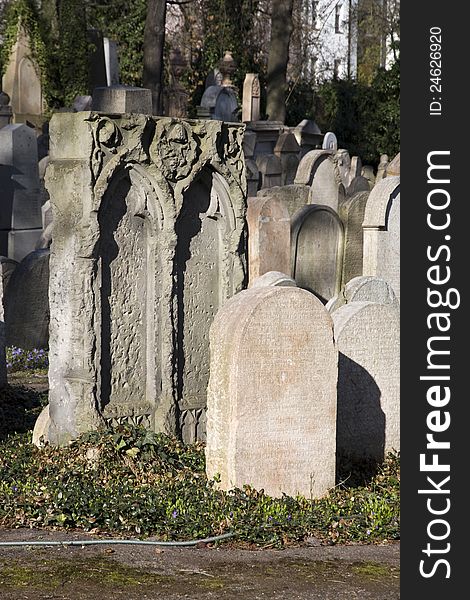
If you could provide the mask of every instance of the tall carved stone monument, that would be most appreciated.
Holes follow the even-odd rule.
[[[242,150],[243,126],[228,125],[216,120],[195,122],[138,115],[112,116],[90,112],[56,114],[51,121],[51,160],[45,177],[55,221],[50,260],[50,380],[48,440],[60,444],[102,423],[132,422],[159,431],[180,432],[185,441],[205,438],[206,392],[209,374],[209,326],[223,302],[243,287],[245,278],[245,237],[246,181]]]

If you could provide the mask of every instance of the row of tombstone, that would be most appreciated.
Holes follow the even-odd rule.
[[[207,398],[207,432],[206,461],[208,477],[219,475],[221,488],[227,490],[249,484],[275,497],[300,494],[309,498],[321,497],[335,485],[336,461],[342,459],[381,463],[386,453],[400,450],[399,403],[399,307],[392,289],[383,279],[372,277],[359,277],[350,281],[342,297],[338,297],[325,307],[314,295],[300,288],[286,275],[279,272],[269,272],[255,280],[250,289],[240,292],[227,302],[216,315],[210,334],[211,353],[210,374]]]
[[[334,483],[335,450],[381,459],[388,449],[400,449],[397,437],[396,368],[396,321],[383,313],[398,307],[389,284],[364,282],[381,292],[369,297],[359,281],[326,306],[286,274],[257,279],[246,291],[246,185],[242,145],[243,127],[218,121],[188,122],[134,115],[110,116],[93,113],[55,114],[51,123],[52,150],[46,181],[55,215],[53,245],[50,253],[49,404],[35,426],[34,440],[61,444],[102,424],[137,423],[158,431],[180,432],[185,441],[207,438],[208,473],[220,472],[223,486],[249,483],[277,496],[281,492],[320,496]],[[309,185],[293,186],[293,196],[309,193]],[[353,387],[351,379],[363,393],[347,401]],[[268,461],[278,464],[275,472],[268,469]]]
[[[249,198],[247,215],[249,234],[249,277],[250,283],[267,271],[280,271],[291,275],[300,286],[314,293],[325,303],[338,293],[353,278],[362,275],[375,275],[383,278],[391,284],[398,299],[400,294],[399,254],[400,244],[400,180],[398,176],[389,176],[377,183],[371,191],[360,191],[349,197],[338,193],[338,182],[328,176],[325,181],[320,168],[310,178],[301,173],[303,183],[263,190],[255,197]],[[305,156],[312,172],[315,167],[311,160],[316,151]],[[328,164],[328,156],[321,164]]]

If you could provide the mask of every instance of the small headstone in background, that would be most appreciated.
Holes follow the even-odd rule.
[[[324,136],[322,144],[322,148],[325,149],[330,150],[334,152],[337,151],[338,147],[338,141],[336,135],[332,132],[327,132]]]
[[[37,140],[35,130],[23,124],[12,124],[0,129],[0,188],[2,192],[0,199],[0,254],[19,261],[34,249],[41,234],[41,196],[38,165]]]
[[[280,159],[282,168],[281,181],[282,186],[293,184],[295,179],[299,163],[300,146],[298,144],[294,134],[289,132],[285,132],[280,135],[278,140],[274,149],[274,154]]]
[[[337,214],[329,207],[315,204],[307,206],[301,209],[291,218],[291,245],[292,275],[298,286],[308,290],[316,295],[325,303],[339,292],[341,284],[344,238],[344,228]]]
[[[91,110],[99,112],[114,114],[136,113],[137,114],[152,114],[152,95],[150,89],[119,85],[107,87],[98,87],[94,89]]]
[[[400,299],[400,177],[389,176],[379,181],[370,193],[367,200],[363,224],[363,275],[380,276],[391,284],[398,299]]]
[[[280,198],[267,196],[248,199],[247,221],[248,225],[248,238],[249,280],[250,284],[261,275],[270,271],[278,271],[284,273],[290,273],[290,217],[286,207]]]
[[[260,120],[260,84],[258,75],[253,73],[248,73],[245,77],[243,88],[242,111],[242,122],[256,121]]]
[[[49,276],[49,249],[41,249],[28,254],[16,268],[10,278],[4,297],[6,332],[7,345],[30,350],[35,348],[40,349],[47,349],[49,336],[49,300],[48,296]]]
[[[256,164],[260,173],[261,189],[269,188],[281,185],[282,167],[280,159],[275,154],[261,154],[256,157]]]

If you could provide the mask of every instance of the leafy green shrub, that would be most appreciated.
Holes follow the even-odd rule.
[[[25,350],[17,347],[12,346],[6,348],[7,369],[9,372],[31,370],[47,369],[48,365],[48,354],[46,350],[42,349]]]
[[[308,536],[316,536],[330,543],[353,541],[379,541],[398,538],[399,496],[398,456],[389,456],[381,471],[368,487],[349,489],[336,488],[325,498],[313,501],[302,497],[271,498],[262,491],[248,486],[226,492],[217,489],[217,480],[207,480],[204,468],[205,462],[203,444],[185,445],[175,439],[136,428],[121,426],[117,429],[85,434],[65,448],[46,447],[39,449],[32,445],[29,436],[13,436],[0,445],[0,525],[7,526],[81,528],[88,531],[114,533],[122,535],[157,535],[161,540],[192,539],[234,531],[236,542],[276,547],[299,542]]]

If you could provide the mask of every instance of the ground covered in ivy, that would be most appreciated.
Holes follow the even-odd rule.
[[[321,543],[380,542],[399,539],[399,456],[390,454],[372,477],[344,465],[341,481],[325,498],[314,500],[298,497],[273,498],[248,486],[228,492],[218,490],[216,481],[206,479],[204,444],[184,445],[176,439],[137,428],[124,427],[85,434],[66,448],[45,447],[40,449],[31,444],[31,426],[47,399],[44,393],[15,386],[4,390],[0,406],[2,428],[0,428],[0,526],[77,530],[123,536],[156,536],[162,540],[190,540],[234,532],[233,542],[256,547],[282,547],[298,544],[313,538]]]

